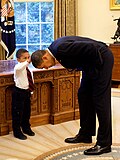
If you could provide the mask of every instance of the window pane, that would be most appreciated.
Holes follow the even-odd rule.
[[[32,25],[28,25],[28,43],[35,43],[33,44],[37,43],[40,43],[40,25],[38,24],[32,24],[34,25],[30,24]]]
[[[40,49],[40,45],[29,45],[28,48],[30,54],[39,49]]]
[[[41,39],[42,43],[51,43],[53,40],[53,24],[42,24],[41,27]]]
[[[39,22],[39,2],[29,2],[28,5],[28,22]]]
[[[42,50],[46,50],[47,49],[49,45],[42,45],[41,48]]]
[[[24,24],[18,24],[20,25],[16,24],[15,26],[16,32],[17,30],[16,35],[16,44],[26,44],[26,25]]]
[[[16,3],[14,3],[15,19],[15,23],[25,22],[26,20],[26,3],[18,2]]]
[[[27,49],[26,46],[27,45],[19,45],[21,46],[16,46],[16,50],[20,49],[21,48]]]
[[[41,21],[44,22],[53,22],[53,2],[48,2],[50,3],[45,2],[41,2]]]

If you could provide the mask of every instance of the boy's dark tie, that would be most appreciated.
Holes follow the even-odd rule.
[[[29,84],[29,90],[32,92],[35,88],[32,78],[31,73],[28,68],[29,67],[26,67],[28,80]]]

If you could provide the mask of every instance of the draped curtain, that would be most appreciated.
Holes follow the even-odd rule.
[[[0,60],[4,60],[5,58],[5,54],[3,48],[1,44],[1,25],[0,27]]]
[[[5,60],[6,59],[5,55],[5,51],[0,43],[0,60]]]
[[[76,6],[77,0],[54,0],[54,7],[55,5],[54,13],[55,11],[54,18],[54,28],[55,26],[54,33],[54,38],[57,39],[59,37],[71,35],[76,35],[77,33],[77,20],[76,22],[77,16],[77,11]]]
[[[1,25],[0,28],[0,60],[5,60],[5,51],[2,46],[1,43]]]

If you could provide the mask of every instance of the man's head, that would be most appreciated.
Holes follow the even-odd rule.
[[[31,60],[34,67],[37,68],[42,69],[43,68],[47,69],[55,65],[55,58],[46,50],[38,50],[34,52],[33,52],[31,56]]]

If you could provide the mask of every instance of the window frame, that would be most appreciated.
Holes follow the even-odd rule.
[[[14,2],[27,2],[28,3],[28,2],[53,2],[54,3],[54,0],[14,0]],[[48,45],[49,43],[47,44],[47,43],[44,44],[44,43],[43,44],[40,43],[40,46],[42,47],[42,46]],[[27,43],[25,45],[27,47],[26,49],[28,49],[29,46],[29,43]],[[53,25],[54,25],[54,17],[53,17]],[[54,39],[54,31],[53,31],[53,39]],[[41,42],[41,36],[40,36],[40,42]],[[18,43],[16,47],[20,45]],[[36,43],[37,46],[39,43]],[[53,10],[53,13],[54,13],[54,10]],[[44,22],[42,22],[44,24]],[[33,46],[35,46],[34,44]],[[21,46],[22,46],[22,43]],[[48,23],[49,24],[49,22]],[[50,22],[51,23],[51,22]],[[28,42],[28,41],[27,41]],[[23,44],[24,45],[24,44]],[[19,47],[18,48],[19,48]]]

